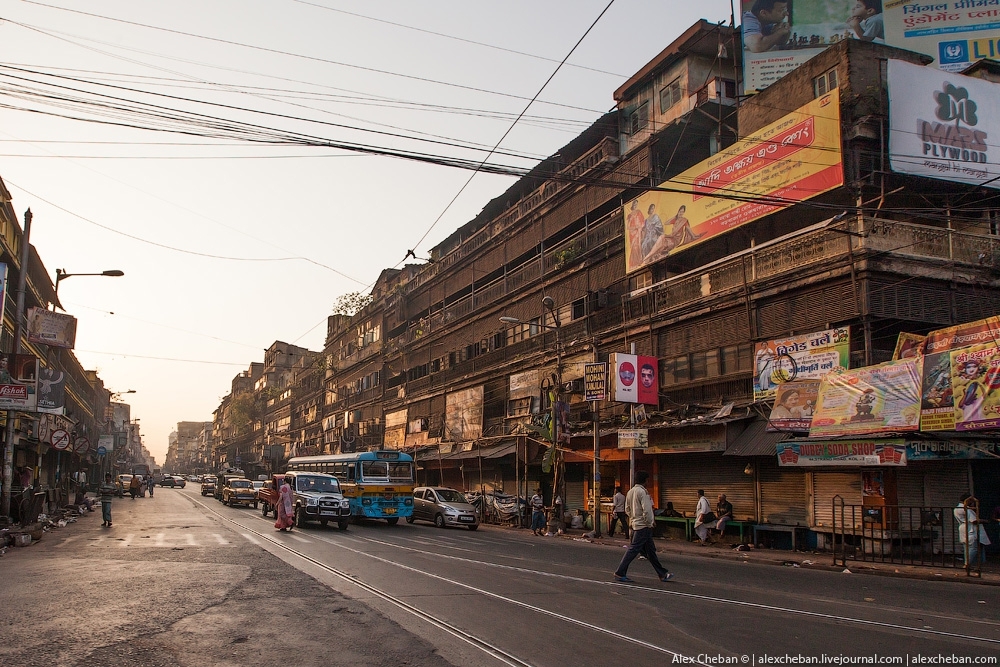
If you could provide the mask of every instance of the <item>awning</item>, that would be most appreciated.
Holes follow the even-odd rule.
[[[723,453],[724,456],[776,456],[776,444],[789,438],[789,434],[782,432],[768,432],[766,428],[768,424],[767,420],[754,420],[746,428]]]
[[[440,460],[441,464],[445,465],[449,462],[472,459],[478,459],[481,455],[482,459],[497,459],[514,453],[517,441],[511,440],[505,440],[498,443],[478,446],[474,445],[470,449],[438,455],[437,447],[430,447],[417,455],[415,460],[432,464]]]

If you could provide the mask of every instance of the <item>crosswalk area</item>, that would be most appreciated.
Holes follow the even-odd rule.
[[[229,534],[200,532],[198,534],[174,532],[155,532],[147,534],[138,534],[134,533],[116,534],[112,533],[96,536],[86,536],[86,540],[91,546],[127,548],[169,548],[229,547],[236,545]],[[83,538],[70,537],[57,546],[61,547]]]

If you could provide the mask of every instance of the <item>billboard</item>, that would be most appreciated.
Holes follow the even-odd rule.
[[[618,432],[618,449],[644,449],[648,448],[648,429],[620,429]]]
[[[955,430],[962,431],[1000,428],[1000,349],[995,342],[963,348],[950,352],[951,370],[951,382],[953,391]]]
[[[846,39],[859,39],[884,43],[885,38],[881,12],[877,12],[856,1],[832,0],[796,0],[792,2],[752,0],[741,0],[742,14],[741,26],[744,49],[743,56],[745,92],[750,93],[765,88],[830,46]]]
[[[818,397],[820,380],[790,382],[780,385],[777,390],[773,407],[766,428],[768,432],[791,431],[809,431],[812,421],[812,417]]]
[[[778,387],[786,381],[819,380],[829,372],[846,370],[849,366],[850,344],[850,327],[839,327],[834,329],[757,343],[754,355],[754,397],[757,401],[775,398]]]
[[[41,368],[39,372],[38,383],[37,411],[43,413],[65,415],[65,374],[57,368]]]
[[[626,272],[633,272],[676,253],[797,202],[809,199],[843,184],[838,89],[818,98],[691,168],[660,184],[660,190],[650,191],[631,201],[624,210]]]
[[[891,169],[896,172],[1000,189],[1000,149],[992,148],[1000,134],[1000,110],[996,102],[1000,93],[1000,85],[983,80],[889,59],[888,63],[889,111],[889,153]]]
[[[611,355],[612,381],[612,393],[611,400],[619,402],[659,405],[658,387],[659,387],[657,358],[649,356],[616,353]]]
[[[926,336],[904,332],[900,332],[897,338],[897,342],[893,353],[892,360],[896,360],[918,356],[922,356]]]
[[[973,62],[986,58],[996,59],[998,55],[997,41],[1000,36],[1000,25],[998,21],[997,4],[991,0],[952,0],[948,2],[927,2],[923,0],[886,0],[884,9],[886,41],[893,46],[929,55],[935,59],[934,68],[951,72],[964,70]]]
[[[956,429],[956,410],[955,395],[952,385],[952,364],[951,351],[970,346],[988,344],[1000,340],[1000,317],[995,316],[985,319],[932,331],[924,342],[924,358],[921,395],[921,431],[950,431]]]
[[[27,318],[27,337],[29,341],[56,347],[72,349],[74,347],[77,322],[76,318],[71,315],[49,311],[42,308],[34,307],[28,309]]]
[[[923,358],[917,357],[857,369],[839,374],[828,374],[822,380],[810,430],[810,437],[832,437],[918,430],[920,413],[920,383]]]
[[[37,407],[37,394],[38,360],[35,356],[28,354],[15,354],[1,353],[0,358],[0,409],[9,409],[35,412]]]

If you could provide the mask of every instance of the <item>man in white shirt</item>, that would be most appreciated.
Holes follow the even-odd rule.
[[[634,582],[627,575],[628,566],[640,553],[650,562],[660,580],[666,582],[674,576],[662,566],[657,557],[653,537],[654,516],[651,497],[645,487],[648,477],[648,471],[638,471],[635,476],[636,483],[626,496],[625,511],[632,529],[632,537],[630,545],[617,569],[614,573],[614,581],[625,583]]]
[[[694,526],[695,531],[699,538],[701,546],[708,544],[708,538],[711,522],[715,521],[715,517],[708,500],[705,495],[703,490],[698,490],[699,499],[696,509],[696,518]]]
[[[613,515],[610,523],[609,532],[609,538],[614,536],[617,523],[620,521],[622,525],[622,530],[627,540],[630,534],[628,517],[625,510],[626,500],[626,496],[622,492],[621,486],[616,486],[616,492],[613,497],[612,501],[613,507]]]

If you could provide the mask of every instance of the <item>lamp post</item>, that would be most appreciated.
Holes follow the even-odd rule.
[[[57,268],[54,289],[56,296],[58,296],[58,290],[61,281],[69,277],[80,276],[93,276],[116,277],[120,277],[124,276],[124,272],[120,270],[108,270],[98,273],[69,273],[62,269]],[[55,304],[53,304],[53,308],[55,308]]]
[[[550,406],[551,411],[550,418],[552,426],[552,442],[553,452],[552,461],[554,473],[553,492],[553,508],[556,504],[554,498],[559,497],[564,507],[565,500],[560,492],[559,487],[562,480],[559,474],[559,458],[558,447],[560,440],[559,418],[557,404],[562,387],[562,361],[561,322],[556,311],[554,300],[549,295],[542,298],[542,304],[549,312],[552,318],[553,325],[538,324],[540,328],[554,330],[556,341],[556,361],[555,386],[552,391]],[[529,324],[517,318],[509,317],[499,317],[501,322],[512,324]],[[560,510],[556,510],[556,521],[557,527],[561,532],[563,517],[558,515]]]

